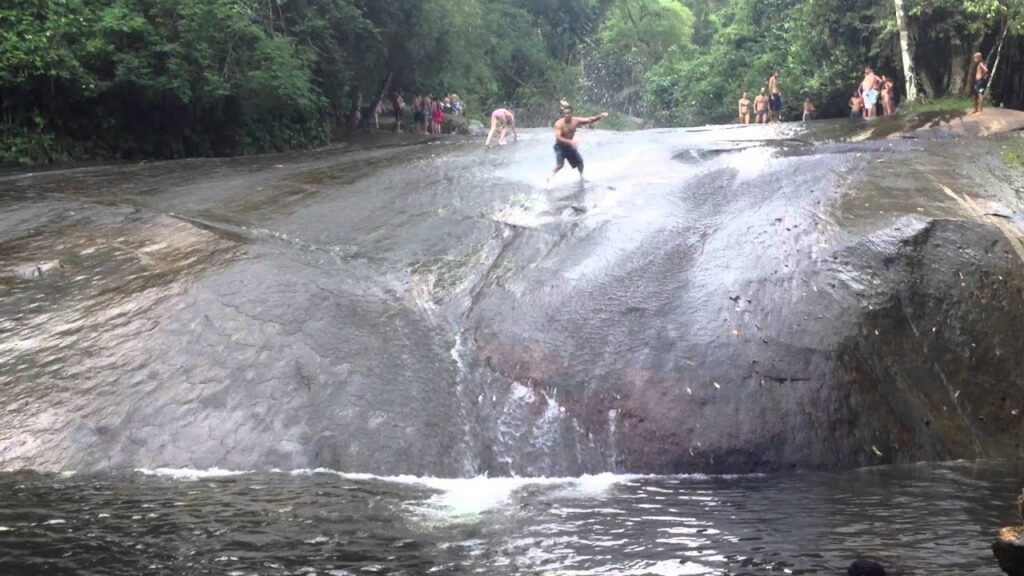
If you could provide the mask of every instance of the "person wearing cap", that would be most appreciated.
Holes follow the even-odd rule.
[[[578,150],[578,142],[574,139],[576,131],[580,126],[593,124],[608,116],[608,112],[603,112],[595,116],[583,118],[578,118],[573,115],[573,109],[566,100],[561,100],[562,117],[554,123],[555,140],[554,149],[556,157],[556,164],[545,184],[549,187],[555,174],[564,166],[565,161],[568,161],[571,167],[578,170],[582,180],[584,165],[583,160]]]

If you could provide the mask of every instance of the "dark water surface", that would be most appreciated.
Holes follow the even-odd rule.
[[[873,557],[904,574],[998,574],[989,547],[997,528],[1012,521],[1012,499],[1019,487],[1020,467],[989,461],[865,469],[843,473],[736,476],[626,476],[609,474],[568,479],[373,477],[309,471],[257,473],[174,471],[138,472],[125,475],[42,475],[25,472],[0,474],[5,504],[0,510],[0,574],[263,574],[620,574],[643,575],[756,574],[841,574],[854,558]]]

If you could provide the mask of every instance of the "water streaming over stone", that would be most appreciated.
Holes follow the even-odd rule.
[[[582,133],[588,181],[563,172],[550,191],[540,185],[552,162],[549,131],[524,131],[518,144],[493,150],[459,139],[412,145],[387,142],[276,156],[7,173],[0,177],[0,480],[9,505],[0,510],[0,573],[217,574],[471,573],[652,574],[834,573],[857,555],[875,555],[920,574],[988,574],[987,535],[1005,520],[1020,448],[1023,367],[1024,279],[1020,175],[999,162],[998,147],[1019,136],[961,144],[942,139],[870,139],[873,129],[838,121],[799,126]],[[908,466],[837,473],[699,477],[664,474],[848,469],[894,463]],[[916,461],[987,458],[987,464],[918,466]],[[274,472],[321,468],[346,474]]]

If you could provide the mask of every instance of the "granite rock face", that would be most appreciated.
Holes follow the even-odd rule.
[[[204,160],[3,176],[0,180],[0,382],[0,469],[73,470],[174,467],[251,469],[323,467],[369,473],[568,475],[602,471],[671,472],[830,469],[935,459],[1018,456],[1024,398],[1024,258],[1013,173],[980,148],[973,160],[954,141],[854,142],[847,125],[824,123],[808,132],[764,128],[583,134],[589,183],[563,173],[552,191],[538,187],[553,162],[548,131],[525,131],[518,144],[486,152],[479,143],[337,150],[237,160]],[[41,275],[21,272],[52,262]]]

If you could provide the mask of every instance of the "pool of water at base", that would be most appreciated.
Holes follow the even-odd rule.
[[[956,462],[826,473],[734,476],[643,476],[604,474],[574,478],[467,478],[382,477],[317,470],[254,472],[175,470],[143,470],[120,474],[41,474],[33,472],[0,472],[0,575],[85,574],[263,575],[454,574],[598,574],[637,575],[842,574],[854,558],[874,558],[896,574],[1000,574],[989,548],[998,528],[1016,521],[1013,502],[1021,487],[1021,465],[1007,462]]]

